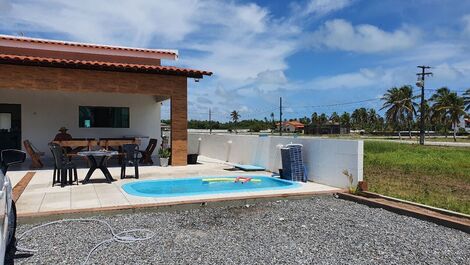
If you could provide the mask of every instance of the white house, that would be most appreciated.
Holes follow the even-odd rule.
[[[470,133],[470,118],[462,117],[460,121],[457,125],[458,130],[459,129],[461,128],[465,129],[465,131]]]
[[[160,114],[162,101],[170,99],[171,109],[171,135],[172,161],[174,165],[186,165],[187,153],[187,78],[193,78],[198,80],[213,73],[205,71],[162,65],[161,60],[175,60],[179,57],[176,51],[125,47],[50,40],[0,35],[0,150],[9,148],[20,149],[24,140],[28,140],[39,150],[49,155],[48,145],[54,138],[59,128],[66,127],[73,138],[77,138],[81,141],[85,138],[99,139],[108,138],[143,138],[142,149],[146,146],[145,139],[154,138],[161,140]]]

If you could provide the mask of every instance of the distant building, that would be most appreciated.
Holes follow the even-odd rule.
[[[304,124],[297,121],[284,121],[286,122],[282,122],[282,131],[287,132],[292,132],[303,133],[304,128],[305,126]],[[279,130],[279,127],[280,123],[277,123],[276,125]]]
[[[305,127],[304,132],[306,134],[349,134],[350,132],[350,127],[346,126],[343,126],[339,123],[328,121],[328,122],[322,125],[314,124],[309,124],[309,125]]]

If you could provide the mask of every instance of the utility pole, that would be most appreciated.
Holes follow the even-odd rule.
[[[280,97],[280,106],[279,104],[280,108],[279,110],[280,112],[280,118],[279,131],[279,135],[282,136],[282,127],[283,129],[282,120],[282,97]]]
[[[211,113],[211,108],[209,108],[209,126],[210,134],[212,134],[212,128]]]
[[[424,145],[425,137],[425,126],[424,115],[425,117],[424,110],[424,105],[425,101],[424,96],[425,81],[425,77],[429,75],[432,76],[432,72],[426,72],[426,70],[431,68],[430,66],[426,66],[422,65],[423,66],[416,66],[421,69],[421,73],[417,73],[418,79],[416,85],[421,88],[421,96],[420,117],[420,142],[419,140],[420,145]]]

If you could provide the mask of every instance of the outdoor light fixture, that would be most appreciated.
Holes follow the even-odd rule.
[[[199,78],[195,78],[194,80],[197,84],[199,82]]]
[[[416,86],[422,88],[424,85],[424,81],[420,78],[418,76],[418,79],[416,83]]]

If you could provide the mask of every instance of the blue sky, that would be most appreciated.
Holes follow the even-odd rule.
[[[381,108],[381,101],[374,100],[363,103],[329,106],[333,104],[379,98],[389,87],[416,83],[417,65],[430,65],[434,74],[425,85],[432,90],[445,85],[452,90],[461,91],[470,87],[470,1],[452,0],[337,0],[257,1],[176,0],[172,1],[140,0],[131,1],[117,0],[112,1],[0,0],[0,33],[26,36],[139,47],[179,49],[180,60],[163,62],[167,64],[213,71],[214,75],[197,83],[189,81],[189,117],[196,119],[206,119],[208,108],[212,108],[214,118],[222,121],[227,120],[231,110],[238,110],[243,118],[265,118],[273,111],[277,117],[279,96],[283,97],[286,118],[309,116],[314,112],[351,111],[359,107]],[[164,114],[168,115],[168,108],[164,105]]]

